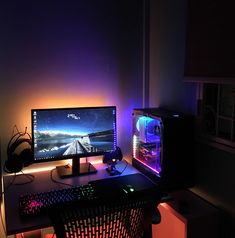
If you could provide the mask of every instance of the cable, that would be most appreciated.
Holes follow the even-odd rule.
[[[53,178],[53,171],[54,171],[57,169],[55,168],[50,171],[50,175],[51,181],[57,184],[66,185],[66,186],[75,187],[75,186],[70,184],[59,181]]]
[[[33,174],[26,174],[21,170],[20,172],[23,174],[18,174],[18,176],[15,172],[14,175],[14,176],[12,180],[6,188],[5,191],[12,185],[24,185],[30,183],[34,181],[35,177]],[[17,177],[18,177],[20,176],[24,176],[29,180],[25,182],[21,182],[17,183],[15,181]]]
[[[35,177],[33,174],[26,174],[21,170],[20,172],[23,174],[16,175],[16,177],[19,176],[17,177],[22,176],[24,176],[29,180],[25,182],[15,183],[13,184],[16,185],[24,185],[30,183],[34,181]]]
[[[12,135],[12,137],[15,133],[15,129],[17,132],[18,133],[20,133],[16,124],[13,126]]]
[[[1,194],[1,200],[3,196],[8,190],[12,185],[24,185],[30,183],[34,181],[35,176],[31,174],[26,174],[22,171],[19,171],[23,174],[17,175],[15,172],[12,180],[10,183],[9,183]],[[29,180],[25,182],[17,183],[15,182],[16,178],[20,176],[24,176]]]
[[[125,159],[126,164],[124,168],[120,173],[119,176],[125,171],[128,165],[128,163]]]

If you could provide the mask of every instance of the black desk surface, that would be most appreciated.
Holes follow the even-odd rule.
[[[37,172],[33,173],[35,177],[33,182],[23,185],[16,185],[18,184],[27,181],[24,176],[17,177],[13,184],[9,186],[14,176],[3,176],[4,194],[3,201],[1,205],[2,217],[6,235],[10,235],[37,229],[45,228],[51,226],[50,222],[47,216],[40,216],[28,219],[24,219],[19,216],[19,208],[18,206],[19,196],[24,194],[41,192],[48,191],[54,189],[66,188],[68,186],[53,182],[51,179],[51,171],[45,171],[41,172]],[[102,164],[96,164],[95,167],[97,168],[98,172],[94,174],[85,175],[63,179],[61,179],[57,176],[57,172],[54,170],[52,174],[53,178],[61,182],[69,184],[78,186],[86,184],[91,181],[113,177],[117,176],[111,176],[107,173],[106,169],[106,165]],[[121,176],[126,175],[138,173],[138,171],[129,164]],[[121,161],[116,167],[121,171],[125,167],[126,163],[125,161]]]

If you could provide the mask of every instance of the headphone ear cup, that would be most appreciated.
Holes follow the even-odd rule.
[[[8,157],[8,159],[5,163],[6,172],[12,173],[16,173],[21,171],[23,168],[23,164],[18,155],[14,153],[12,154]]]
[[[28,139],[22,138],[17,139],[14,143],[13,141],[12,145],[10,145],[8,150],[8,154],[14,154],[14,153],[18,146],[25,142],[29,143],[28,142]]]
[[[29,166],[32,162],[33,160],[33,156],[31,148],[26,148],[28,149],[24,149],[19,155],[20,162],[21,160],[22,162],[24,167],[25,167]]]
[[[23,168],[24,166],[28,166],[32,160],[32,152],[31,148],[32,144],[31,139],[27,138],[19,138],[21,135],[10,145],[8,145],[7,153],[8,157],[8,158],[5,162],[5,171],[8,173],[15,173],[20,172]],[[18,154],[15,152],[21,144],[26,143],[31,147],[25,149]],[[11,141],[10,139],[10,141],[9,144]]]

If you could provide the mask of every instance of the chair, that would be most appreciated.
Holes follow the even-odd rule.
[[[159,201],[159,198],[147,193],[133,193],[133,194],[119,198],[98,199],[90,201],[81,201],[54,207],[49,211],[49,215],[56,234],[56,238],[131,238],[144,238],[151,237],[151,231],[152,217]],[[156,212],[155,217],[156,219]]]

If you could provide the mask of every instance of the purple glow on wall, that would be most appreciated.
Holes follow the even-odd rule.
[[[1,109],[1,129],[3,144],[7,144],[12,125],[17,124],[20,130],[26,126],[30,129],[30,108],[63,107],[96,106],[117,105],[118,139],[118,145],[123,149],[124,153],[130,153],[131,143],[131,112],[134,107],[140,107],[142,100],[141,35],[141,25],[140,21],[141,15],[140,1],[108,0],[95,1],[91,0],[83,1],[72,1],[46,2],[16,1],[0,4],[0,20],[2,24],[2,36],[0,40],[1,53],[0,60],[1,93],[0,97]]]

